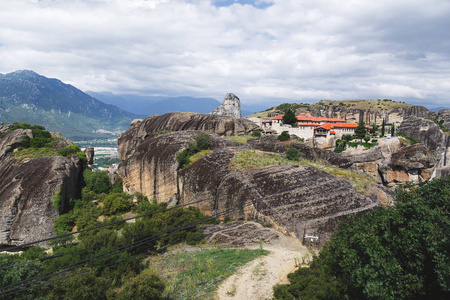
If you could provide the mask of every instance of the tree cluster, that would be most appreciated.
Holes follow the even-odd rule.
[[[450,299],[450,177],[433,180],[417,187],[411,186],[398,190],[395,207],[380,207],[364,215],[358,219],[353,218],[341,224],[337,232],[314,259],[310,268],[302,268],[288,276],[291,283],[287,285],[280,285],[275,288],[275,299]]]

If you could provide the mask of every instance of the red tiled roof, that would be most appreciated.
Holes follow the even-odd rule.
[[[269,120],[281,120],[282,119],[284,115],[280,115],[273,117],[269,118]]]
[[[326,124],[325,124],[317,126],[315,129],[320,129],[320,128],[324,129],[329,130],[332,128],[332,124],[328,124],[330,123]]]
[[[331,130],[330,133],[331,134],[335,135],[335,131],[333,130]]]
[[[356,128],[358,125],[354,123],[336,123],[332,125],[334,126],[332,127],[336,128],[340,127],[351,128]]]
[[[302,121],[305,122],[309,121],[322,122],[344,122],[346,121],[342,119],[332,118],[319,117],[305,116],[298,115],[297,117],[298,121]]]

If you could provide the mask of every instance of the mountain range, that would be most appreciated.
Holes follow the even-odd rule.
[[[106,103],[114,105],[125,111],[137,114],[151,115],[154,114],[163,114],[176,111],[186,112],[209,113],[222,104],[214,98],[198,98],[186,96],[173,97],[155,96],[140,96],[128,94],[123,94],[117,95],[110,92],[98,92],[86,91],[86,93]],[[252,105],[241,103],[241,114],[243,117],[252,114],[252,113],[266,109],[267,107],[263,105]]]
[[[0,122],[7,123],[20,122],[41,125],[52,131],[60,132],[65,136],[74,140],[111,137],[111,133],[118,133],[128,128],[131,121],[139,116],[122,110],[112,105],[104,103],[70,85],[64,83],[57,79],[48,78],[31,71],[24,70],[0,75]]]

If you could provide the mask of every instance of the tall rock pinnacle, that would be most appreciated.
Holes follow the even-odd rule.
[[[241,118],[241,108],[240,101],[238,97],[232,93],[227,93],[224,99],[223,104],[212,111],[211,114],[234,117],[237,118]]]

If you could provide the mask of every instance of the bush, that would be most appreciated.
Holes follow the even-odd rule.
[[[106,196],[104,200],[103,201],[103,213],[106,215],[113,215],[130,211],[133,205],[129,195],[121,192],[122,193],[112,193]]]
[[[56,221],[54,225],[54,229],[56,233],[61,234],[70,232],[75,225],[75,221],[72,213],[65,213],[67,214],[60,215]]]
[[[301,157],[301,155],[298,149],[294,148],[288,148],[286,152],[286,158],[293,161],[299,161]]]
[[[288,132],[286,131],[284,131],[276,138],[280,141],[286,141],[290,140],[290,136]]]
[[[207,134],[203,132],[199,134],[195,138],[198,150],[197,152],[202,150],[206,150],[211,148],[212,140],[211,142],[211,137]]]
[[[79,146],[74,144],[75,145],[69,145],[64,148],[58,150],[57,153],[62,156],[70,158],[73,154],[76,154],[81,151],[80,147]]]
[[[252,131],[252,134],[250,134],[254,137],[258,137],[257,138],[261,137],[261,131],[257,130]]]
[[[164,283],[161,280],[157,275],[149,273],[151,270],[146,270],[141,274],[131,279],[125,283],[122,290],[116,294],[116,299],[120,300],[137,299],[149,299],[153,300],[166,299],[163,295],[165,287]]]
[[[345,149],[343,146],[339,146],[335,147],[335,148],[333,152],[338,153],[340,153],[346,150]]]
[[[84,181],[86,185],[89,189],[95,193],[99,194],[100,193],[107,193],[110,189],[111,188],[109,176],[107,171],[94,171],[94,172],[88,169],[86,169],[83,173]]]

